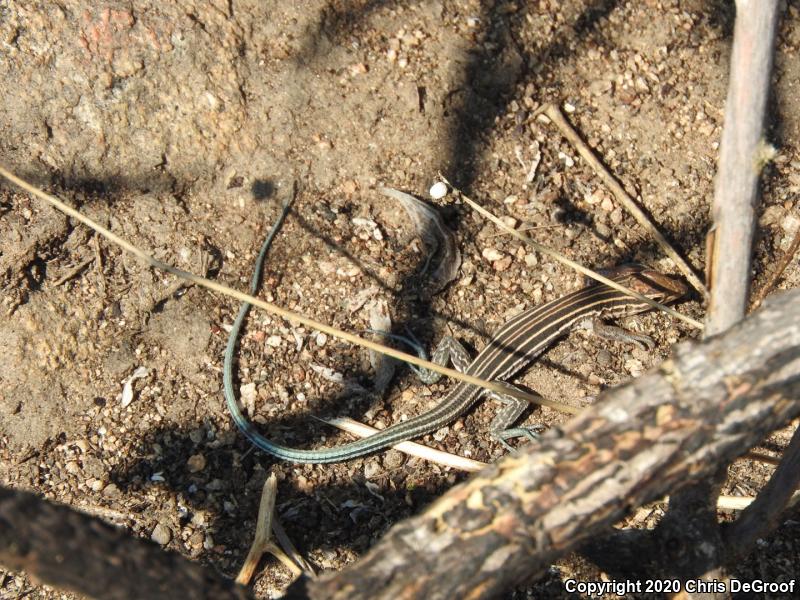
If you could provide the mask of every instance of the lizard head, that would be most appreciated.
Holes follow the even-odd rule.
[[[616,269],[611,277],[615,281],[660,303],[665,304],[678,300],[688,293],[688,286],[682,278],[665,274],[638,264],[629,264]]]

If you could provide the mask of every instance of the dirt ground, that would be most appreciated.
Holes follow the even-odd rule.
[[[732,2],[698,0],[477,2],[468,0],[410,2],[312,0],[302,3],[243,1],[181,2],[2,2],[0,9],[0,160],[19,175],[43,186],[162,260],[199,273],[204,255],[216,280],[245,291],[259,246],[296,179],[300,192],[268,258],[262,297],[325,323],[358,333],[368,327],[368,303],[386,300],[396,332],[408,327],[428,346],[450,330],[475,350],[513,312],[575,290],[583,279],[507,237],[464,205],[441,205],[444,217],[457,234],[463,262],[457,281],[435,296],[426,282],[427,251],[399,206],[375,191],[382,184],[425,196],[438,170],[487,208],[534,228],[534,238],[589,266],[613,266],[633,259],[669,271],[671,265],[554,128],[531,114],[545,102],[555,101],[693,266],[701,273],[724,103],[733,18]],[[421,509],[465,476],[391,451],[336,465],[298,466],[255,452],[230,422],[221,391],[222,354],[238,303],[196,288],[177,294],[175,278],[155,272],[40,202],[7,185],[0,186],[0,483],[74,506],[234,576],[251,542],[261,485],[270,471],[279,475],[278,514],[295,543],[320,571],[352,563],[394,523]],[[256,385],[255,420],[265,432],[294,446],[312,447],[348,439],[316,423],[309,415],[346,415],[383,427],[431,407],[449,385],[422,386],[402,367],[382,398],[352,393],[359,386],[370,388],[373,374],[366,352],[254,310],[239,350],[239,383]],[[753,282],[758,289],[800,225],[800,104],[800,1],[789,1],[778,37],[769,137],[778,154],[765,173]],[[582,406],[596,393],[659,364],[674,344],[697,336],[688,326],[650,313],[627,324],[659,341],[655,353],[574,334],[553,349],[517,382],[548,397]],[[784,580],[798,575],[800,533],[796,511],[733,572],[742,579]],[[434,446],[488,462],[505,451],[484,432],[494,410],[487,405],[423,440]],[[546,577],[508,596],[566,598],[564,578],[600,579],[597,569],[578,556],[554,565]],[[768,465],[740,462],[732,466],[726,494],[754,495],[772,472]],[[0,598],[71,598],[16,573],[0,571]],[[254,583],[258,597],[272,597],[290,582],[289,572],[269,558]],[[121,400],[123,381],[141,366],[147,369],[127,407]],[[663,512],[663,502],[639,510],[630,521],[651,527]],[[527,414],[528,423],[558,424],[566,416],[544,408]],[[777,453],[790,437],[790,428],[772,435],[762,450]],[[778,287],[800,286],[800,269],[794,264]],[[695,299],[679,309],[699,319],[704,310]],[[538,145],[542,158],[532,182],[525,181]]]

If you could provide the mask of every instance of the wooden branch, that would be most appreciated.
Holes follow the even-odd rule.
[[[714,475],[720,468],[758,443],[768,433],[800,414],[800,290],[775,297],[760,311],[726,333],[698,345],[678,345],[674,358],[650,374],[601,396],[597,405],[518,453],[509,455],[449,492],[420,515],[395,526],[359,563],[329,578],[298,584],[297,593],[307,592],[312,598],[364,598],[493,597],[543,571],[555,560],[607,531],[632,509]]]
[[[745,509],[738,520],[728,526],[724,532],[728,562],[743,557],[760,537],[767,535],[778,523],[781,515],[790,502],[795,491],[800,485],[800,428],[797,428],[780,464],[767,484],[759,493],[755,501]]]
[[[777,0],[736,0],[737,7],[728,91],[713,205],[714,226],[707,265],[711,287],[711,296],[704,335],[711,336],[725,331],[743,318],[747,307],[759,177],[767,155],[762,131],[770,85],[774,39],[778,19]],[[720,485],[726,476],[723,464],[718,472],[671,497],[670,508],[657,533],[663,538],[672,538],[683,551],[668,561],[676,575],[685,578],[700,577],[708,581],[726,578],[714,565],[720,565],[724,558],[723,537],[717,520],[716,503]]]
[[[713,252],[710,258],[712,298],[707,321],[706,335],[713,335],[725,330],[745,315],[750,278],[751,253],[760,170],[767,160],[762,134],[771,75],[775,33],[778,19],[778,0],[737,0],[730,76],[713,205],[714,227]]]
[[[131,600],[145,598],[152,600],[170,600],[175,598],[220,599],[243,600],[251,597],[245,588],[240,587],[214,570],[191,562],[176,553],[164,551],[154,543],[133,537],[123,529],[115,528],[98,519],[40,498],[30,493],[0,488],[0,565],[15,570],[24,569],[28,574],[47,584],[86,596],[108,600]]]

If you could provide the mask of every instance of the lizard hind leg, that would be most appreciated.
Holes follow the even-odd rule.
[[[524,437],[531,441],[537,439],[539,433],[546,428],[540,424],[532,427],[512,427],[529,405],[528,401],[517,398],[513,396],[496,392],[487,392],[488,397],[499,402],[501,406],[490,425],[490,434],[508,450],[513,452],[514,448],[508,443],[509,439]],[[515,385],[505,382],[497,382],[510,389],[521,391]]]

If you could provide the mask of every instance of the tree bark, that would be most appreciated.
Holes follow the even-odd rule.
[[[23,569],[31,576],[47,584],[86,596],[106,600],[172,600],[176,598],[243,600],[251,597],[246,589],[237,585],[214,570],[194,563],[173,552],[165,552],[154,543],[133,537],[123,529],[115,528],[98,519],[40,498],[30,493],[0,488],[0,564],[11,569]]]

